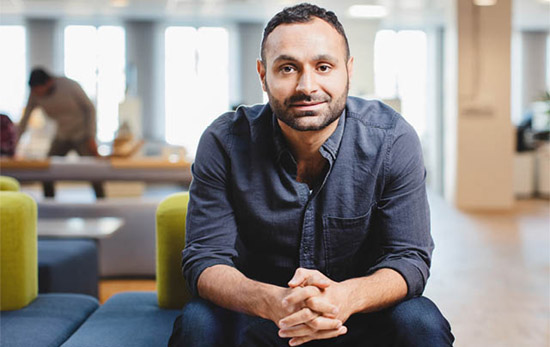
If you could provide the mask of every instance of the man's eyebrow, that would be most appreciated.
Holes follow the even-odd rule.
[[[315,61],[325,61],[333,63],[335,63],[339,60],[337,58],[329,54],[319,54],[312,59]],[[276,63],[282,61],[287,61],[298,62],[298,59],[292,56],[284,54],[283,54],[281,55],[280,55],[274,59],[274,63]]]
[[[283,54],[274,59],[274,64],[275,62],[284,61],[297,61],[299,60],[289,55]]]
[[[315,62],[316,61],[325,61],[333,63],[335,63],[339,60],[337,58],[331,55],[327,54],[321,54],[314,57]]]

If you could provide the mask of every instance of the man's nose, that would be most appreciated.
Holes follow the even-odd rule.
[[[299,77],[299,78],[296,90],[298,92],[308,95],[316,91],[318,87],[316,81],[314,71],[308,70],[310,69],[304,69]]]

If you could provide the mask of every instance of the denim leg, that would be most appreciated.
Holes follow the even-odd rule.
[[[202,299],[198,298],[190,301],[183,309],[182,315],[178,317],[174,323],[173,331],[169,343],[169,347],[174,347],[225,346],[229,336],[230,328],[224,325],[229,324],[234,321],[231,316],[231,312]]]
[[[257,346],[288,346],[288,339],[282,339],[277,336],[278,328],[273,322],[258,317],[254,317],[222,308],[206,300],[199,298],[195,298],[184,307],[182,315],[178,317],[174,323],[173,331],[169,343],[169,347],[195,347],[236,346],[240,347]]]
[[[450,326],[435,304],[424,296],[405,301],[391,308],[368,314],[358,314],[351,316],[345,324],[348,328],[348,333],[344,335],[333,339],[312,341],[304,346],[344,346],[349,347],[356,346],[399,347],[428,346],[432,347],[447,346],[452,346],[454,340]],[[282,339],[277,336],[278,328],[273,322],[258,317],[254,317],[224,309],[202,299],[193,299],[184,309],[182,314],[174,324],[174,329],[169,343],[169,347],[184,346],[188,347],[203,346],[236,346],[240,347],[259,346],[288,346],[288,339]]]
[[[391,336],[392,341],[391,346],[452,346],[454,339],[449,322],[444,317],[437,307],[432,301],[425,297],[419,297],[405,301],[390,309],[385,311],[387,320],[393,332]]]

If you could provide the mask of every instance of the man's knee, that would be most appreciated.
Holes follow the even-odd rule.
[[[224,322],[226,325],[229,312],[205,300],[199,299],[194,299],[185,306],[181,316],[175,321],[171,338],[168,346],[174,347],[179,346],[223,346],[226,339],[225,335]]]
[[[427,298],[423,297],[418,297],[406,301],[399,304],[392,309],[389,318],[394,332],[394,336],[400,341],[397,345],[416,346],[448,346],[452,345],[454,338],[452,334],[450,325],[433,302]]]

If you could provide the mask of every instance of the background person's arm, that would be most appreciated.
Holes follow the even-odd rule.
[[[18,124],[17,129],[17,131],[16,146],[24,132],[26,131],[27,125],[30,118],[32,112],[36,107],[36,103],[34,99],[34,95],[31,93],[29,96],[24,112],[21,119]]]

